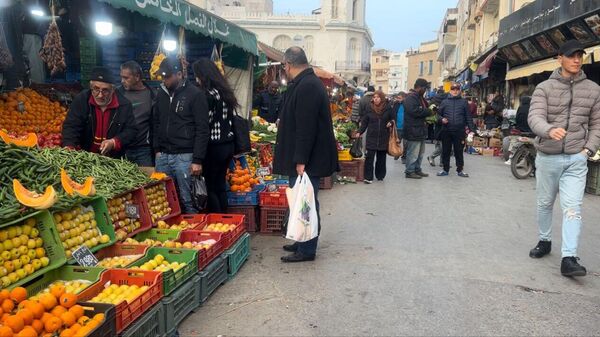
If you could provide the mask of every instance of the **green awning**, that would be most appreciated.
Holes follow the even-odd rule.
[[[158,20],[162,22],[168,22],[172,24],[221,41],[238,47],[254,55],[258,55],[257,39],[256,35],[232,23],[205,10],[181,0],[98,0],[109,4],[116,8],[124,8]]]

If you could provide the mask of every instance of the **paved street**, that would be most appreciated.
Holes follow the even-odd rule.
[[[285,240],[278,237],[252,236],[251,257],[235,279],[218,289],[205,305],[185,320],[179,331],[182,336],[213,335],[292,336],[425,335],[600,335],[600,197],[586,195],[583,214],[585,223],[580,248],[581,263],[588,268],[588,277],[571,279],[560,276],[560,225],[555,221],[553,253],[542,260],[529,259],[528,252],[537,242],[535,219],[534,180],[518,181],[511,176],[510,169],[497,158],[466,156],[467,171],[473,177],[464,179],[452,175],[443,179],[434,176],[438,168],[424,168],[433,176],[422,181],[404,180],[401,162],[388,161],[388,177],[384,183],[337,186],[321,195],[324,231],[315,263],[283,264],[279,260]]]

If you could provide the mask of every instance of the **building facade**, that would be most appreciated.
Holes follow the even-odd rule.
[[[337,74],[348,80],[353,81],[358,85],[367,85],[371,74],[370,67],[371,50],[374,44],[371,33],[366,24],[365,16],[366,6],[366,0],[321,0],[321,7],[314,10],[311,14],[295,15],[291,14],[277,15],[273,14],[273,0],[195,0],[196,4],[212,11],[216,14],[249,30],[256,34],[259,40],[280,50],[284,50],[292,46],[300,46],[304,48],[312,64]]]
[[[371,56],[371,83],[375,88],[376,90],[380,90],[387,94],[389,93],[389,79],[388,75],[390,70],[390,51],[383,49],[374,50]]]
[[[408,83],[408,69],[409,65],[408,63],[407,52],[398,52],[396,53],[391,53],[389,60],[389,94],[396,94],[402,92],[408,92],[409,88]]]
[[[412,88],[417,78],[422,78],[431,83],[431,88],[440,87],[443,83],[441,76],[442,67],[442,63],[438,61],[438,40],[426,42],[422,43],[417,51],[410,51],[407,53],[408,65],[407,86]]]

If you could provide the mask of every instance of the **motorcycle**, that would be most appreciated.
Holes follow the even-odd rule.
[[[535,163],[537,152],[534,145],[534,138],[522,136],[518,138],[518,142],[514,148],[514,154],[511,160],[511,171],[514,177],[518,179],[526,179],[530,177],[534,177],[536,168]]]

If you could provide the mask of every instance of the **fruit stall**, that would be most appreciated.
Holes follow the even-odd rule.
[[[134,164],[89,153],[58,148],[39,148],[34,138],[27,143],[23,139],[6,135],[0,142],[0,156],[3,160],[0,177],[0,336],[175,336],[179,325],[187,315],[204,303],[219,286],[235,276],[250,254],[244,214],[181,214],[178,197],[172,180],[161,174],[146,175]],[[239,170],[234,174],[239,186],[256,183],[248,171]]]

